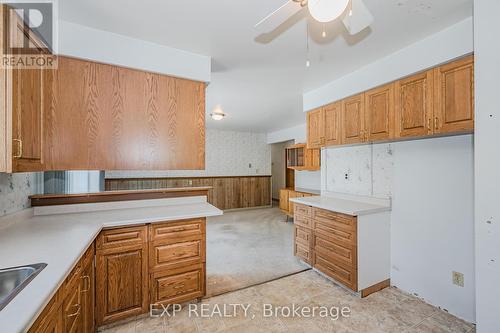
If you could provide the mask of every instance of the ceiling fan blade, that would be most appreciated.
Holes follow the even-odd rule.
[[[362,0],[352,0],[352,17],[348,13],[342,20],[345,26],[349,33],[349,34],[354,35],[358,33],[372,24],[374,20],[374,18]]]
[[[272,13],[256,24],[255,27],[259,32],[264,33],[271,32],[277,28],[291,17],[302,9],[302,6],[298,3],[290,0],[283,5]]]

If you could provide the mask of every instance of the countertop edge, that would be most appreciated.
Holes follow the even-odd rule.
[[[356,210],[356,211],[341,209],[333,207],[328,205],[311,202],[306,199],[308,198],[290,198],[289,201],[314,207],[344,214],[352,216],[358,216],[374,214],[382,212],[390,211],[392,207],[382,207],[384,206],[373,208]]]

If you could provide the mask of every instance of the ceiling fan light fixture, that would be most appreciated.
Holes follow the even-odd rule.
[[[226,115],[220,108],[216,108],[210,115],[213,120],[219,121],[223,119]]]
[[[322,23],[330,22],[334,20],[342,15],[346,9],[348,5],[350,0],[308,0],[308,8],[311,15],[314,19]]]

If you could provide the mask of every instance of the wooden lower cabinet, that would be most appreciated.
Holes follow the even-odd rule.
[[[150,280],[151,304],[177,304],[199,298],[203,297],[205,294],[205,263],[201,263],[196,265],[185,267],[181,267],[164,271],[159,271],[151,274]]]
[[[369,237],[376,246],[365,247],[361,257],[364,265],[360,266],[358,217],[338,213],[296,203],[295,214],[294,255],[317,270],[353,291],[358,292],[364,297],[387,286],[390,272],[390,217],[382,214],[372,219],[363,217],[363,225],[367,227],[362,230],[365,240]],[[371,265],[366,265],[367,261]]]
[[[94,319],[94,299],[95,295],[93,286],[95,278],[94,273],[94,245],[92,244],[77,263],[59,289],[28,331],[30,333],[91,333],[95,332]]]
[[[202,298],[206,293],[206,218],[197,218],[129,227],[121,227],[103,230],[97,237],[95,241],[76,264],[60,288],[28,331],[30,333],[94,333],[99,326],[148,312],[150,304],[175,304]]]
[[[285,188],[287,189],[281,189],[280,192],[280,201],[279,205],[282,212],[291,217],[294,217],[294,203],[290,202],[288,199],[305,197],[314,196],[314,194],[304,192],[294,191],[296,190]]]
[[[84,333],[91,332],[95,332],[95,274],[94,257],[92,254],[92,258],[85,263],[82,272],[81,305],[82,303],[82,324]]]
[[[147,225],[138,227],[120,228],[102,231],[97,239],[96,262],[96,312],[97,326],[144,313],[148,311],[148,252]]]

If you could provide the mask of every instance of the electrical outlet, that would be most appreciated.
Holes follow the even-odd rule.
[[[452,277],[453,283],[454,284],[461,287],[464,287],[464,277],[463,273],[453,271],[452,273]]]
[[[349,174],[347,173],[345,173],[345,180],[349,180]]]

